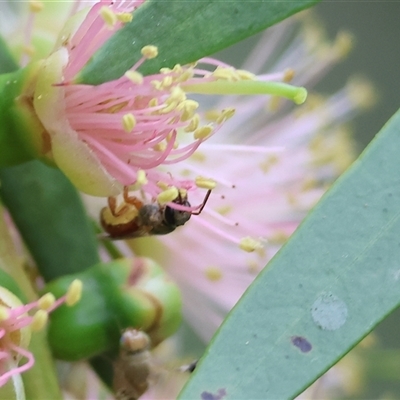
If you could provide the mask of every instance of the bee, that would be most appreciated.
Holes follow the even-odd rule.
[[[204,199],[197,211],[180,210],[165,204],[159,204],[156,200],[149,202],[145,202],[134,196],[129,196],[128,189],[126,186],[123,192],[123,204],[117,208],[117,201],[115,197],[108,197],[108,207],[104,207],[100,213],[100,223],[110,239],[123,239],[134,238],[153,235],[163,235],[172,232],[178,227],[183,225],[189,220],[192,215],[199,215],[203,209],[212,191],[208,190]],[[179,194],[172,203],[187,207],[191,207],[186,195]]]
[[[128,328],[121,334],[119,355],[114,365],[113,388],[117,400],[136,400],[148,389],[149,385],[152,367],[152,360],[150,350],[150,338],[145,332],[132,328]]]

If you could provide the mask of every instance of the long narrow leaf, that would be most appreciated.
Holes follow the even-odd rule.
[[[400,118],[399,111],[385,126],[380,133],[348,171],[342,176],[314,209],[292,237],[248,290],[217,333],[193,377],[181,394],[180,399],[264,399],[289,399],[295,397],[352,348],[386,316],[400,304]]]

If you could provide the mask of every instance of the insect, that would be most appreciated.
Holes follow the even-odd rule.
[[[179,210],[168,205],[159,204],[157,201],[145,202],[134,196],[129,196],[128,189],[126,186],[123,192],[123,198],[124,202],[118,208],[116,197],[108,197],[108,207],[104,207],[100,213],[100,223],[110,239],[123,239],[134,238],[153,235],[163,235],[174,231],[178,226],[182,226],[189,220],[192,215],[199,215],[203,209],[212,191],[208,190],[202,203],[196,211]],[[172,202],[178,205],[189,207],[191,206],[186,195],[179,194],[179,196]]]
[[[136,400],[148,389],[152,366],[152,360],[150,352],[150,338],[145,332],[132,328],[128,328],[121,334],[119,355],[114,365],[113,387],[115,394],[117,400]]]

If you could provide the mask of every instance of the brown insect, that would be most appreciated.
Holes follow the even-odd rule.
[[[136,400],[148,389],[152,366],[152,360],[150,352],[150,338],[145,332],[131,328],[127,328],[122,334],[120,341],[120,351],[117,360],[114,364],[114,368],[113,387],[115,394],[117,400]]]
[[[208,190],[202,203],[196,211],[179,210],[165,204],[161,205],[156,201],[146,202],[141,200],[134,196],[129,196],[128,189],[126,186],[123,192],[123,203],[118,208],[116,197],[108,197],[108,207],[104,207],[100,213],[100,223],[110,239],[123,239],[134,238],[153,235],[162,235],[167,234],[175,230],[178,226],[182,226],[189,220],[192,215],[199,215],[203,209],[212,191]],[[179,194],[173,203],[187,207],[191,206],[186,195]]]

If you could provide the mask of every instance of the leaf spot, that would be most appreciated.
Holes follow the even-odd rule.
[[[291,339],[293,345],[299,348],[301,352],[306,353],[310,351],[311,351],[312,347],[311,343],[305,338],[301,336],[292,336]]]
[[[336,296],[331,293],[324,293],[319,296],[312,306],[311,313],[314,321],[321,329],[333,331],[343,326],[347,319],[348,314],[348,310],[346,304],[340,299]]]
[[[227,394],[225,389],[223,388],[219,389],[218,388],[217,394],[214,394],[206,391],[201,393],[201,400],[219,400],[225,397],[226,395]]]

